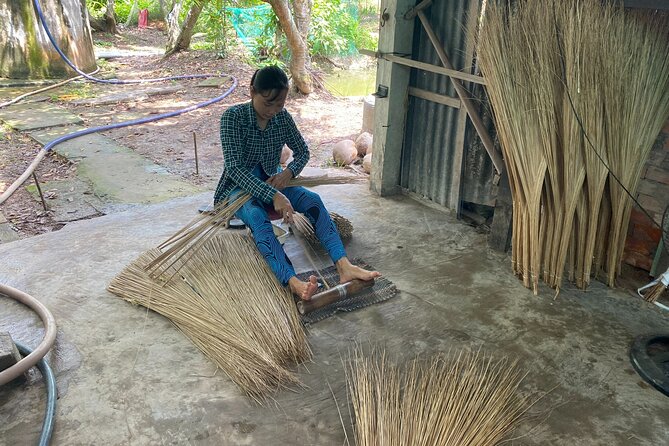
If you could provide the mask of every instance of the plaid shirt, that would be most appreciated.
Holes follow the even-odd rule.
[[[224,170],[215,192],[214,201],[217,204],[224,199],[237,187],[248,192],[265,203],[271,203],[277,190],[253,175],[252,171],[259,163],[267,176],[273,176],[279,169],[280,157],[284,143],[293,151],[294,160],[287,166],[295,178],[302,170],[309,160],[309,150],[304,140],[290,114],[284,109],[269,120],[264,131],[258,127],[255,113],[251,102],[230,107],[223,113],[220,123],[220,134],[224,159]]]

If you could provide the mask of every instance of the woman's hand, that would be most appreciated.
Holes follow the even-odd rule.
[[[282,190],[287,187],[290,181],[293,178],[291,169],[284,169],[283,171],[269,178],[269,179],[265,182],[278,190]]]
[[[285,195],[277,191],[273,198],[273,204],[275,211],[279,213],[283,217],[283,222],[291,224],[293,223],[293,215],[294,211],[292,206],[290,202]]]

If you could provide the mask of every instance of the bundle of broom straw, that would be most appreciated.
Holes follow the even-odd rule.
[[[270,393],[282,387],[300,384],[290,367],[309,359],[311,355],[304,329],[297,314],[291,293],[279,284],[274,275],[258,252],[250,236],[230,231],[223,231],[207,239],[186,265],[176,264],[168,273],[176,275],[177,279],[164,283],[149,276],[145,268],[161,254],[156,248],[146,252],[114,278],[108,287],[109,291],[134,304],[140,305],[157,312],[170,319],[202,352],[231,378],[245,394],[261,404]]]
[[[653,144],[669,114],[669,22],[666,15],[652,13],[644,15],[627,12],[621,5],[597,0],[563,0],[557,1],[517,0],[512,8],[503,0],[487,2],[479,40],[479,58],[505,159],[514,205],[512,259],[514,272],[537,293],[540,280],[559,290],[565,273],[581,288],[587,288],[592,273],[606,272],[608,285],[613,286],[619,274],[631,209],[641,173]]]
[[[643,293],[639,289],[639,293],[642,298],[648,302],[655,303],[669,287],[669,270],[667,270],[652,282],[647,292]]]
[[[318,239],[316,236],[314,228],[311,222],[307,217],[300,213],[295,213],[294,218],[294,223],[295,227],[306,239],[312,246],[316,246]],[[341,215],[334,212],[328,212],[342,240],[349,239],[352,235],[353,227],[350,221]]]
[[[145,266],[152,278],[171,280],[181,267],[186,264],[211,237],[217,233],[219,229],[226,227],[227,223],[234,215],[252,196],[245,192],[230,200],[225,200],[218,204],[211,214],[201,214],[164,242],[157,247],[161,252]],[[329,184],[345,184],[365,181],[359,177],[339,177],[319,176],[317,177],[299,177],[292,180],[289,186],[299,186],[310,187]]]
[[[349,392],[355,423],[354,429],[355,443],[360,446],[413,446],[432,445],[455,446],[483,446],[499,444],[517,427],[536,398],[520,395],[519,386],[525,376],[519,371],[516,361],[510,362],[506,359],[494,360],[481,352],[462,352],[453,356],[438,355],[425,360],[418,358],[412,360],[403,368],[392,362],[383,351],[376,350],[366,356],[358,346],[350,355],[346,369]]]

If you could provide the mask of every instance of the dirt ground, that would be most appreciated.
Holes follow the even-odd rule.
[[[22,238],[62,228],[65,224],[54,221],[52,212],[44,209],[40,200],[35,198],[23,187],[17,190],[0,208],[3,215],[13,226]],[[2,191],[24,172],[25,168],[31,163],[41,146],[28,137],[3,125],[0,128],[0,191]],[[53,154],[49,154],[42,160],[35,173],[39,182],[71,178],[75,175],[76,169],[75,165]],[[46,203],[54,192],[44,189],[42,190]],[[34,180],[27,180],[26,185],[34,184]]]
[[[96,76],[101,78],[144,79],[187,74],[223,73],[238,78],[238,88],[221,102],[180,116],[148,124],[109,131],[104,134],[194,184],[214,189],[220,176],[223,162],[218,133],[220,114],[231,105],[249,101],[249,82],[255,68],[246,61],[246,57],[239,48],[232,48],[224,60],[209,51],[192,50],[164,58],[160,55],[115,57],[99,62],[101,70]],[[222,88],[197,86],[202,80],[187,80],[147,85],[177,87],[174,92],[105,105],[89,105],[90,99],[123,92],[135,92],[146,87],[135,85],[110,85],[77,81],[42,94],[43,98],[66,108],[83,119],[86,127],[98,126],[170,111],[192,105],[219,96],[230,84],[229,80]],[[355,139],[361,131],[363,103],[362,98],[338,98],[321,89],[307,96],[291,93],[286,107],[293,116],[311,150],[309,166],[332,168],[331,147],[342,139]],[[40,201],[22,188],[2,206],[2,212],[22,238],[62,228],[63,224],[54,220],[50,212],[44,210]],[[0,191],[6,187],[23,172],[39,149],[39,145],[23,135],[4,126],[0,132]],[[155,28],[142,29],[122,29],[118,36],[93,33],[97,54],[129,51],[160,51],[164,46],[165,36],[161,30]],[[76,165],[49,154],[37,169],[39,181],[66,179],[76,174]],[[196,175],[195,141],[198,153],[198,171]],[[49,191],[44,191],[48,202]]]

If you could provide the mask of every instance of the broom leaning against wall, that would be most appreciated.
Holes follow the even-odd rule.
[[[267,66],[255,72],[251,80],[250,91],[252,101],[229,108],[221,118],[220,133],[224,157],[224,170],[216,190],[214,200],[217,205],[225,200],[232,202],[245,193],[251,194],[251,198],[243,204],[236,214],[251,230],[257,247],[282,285],[289,286],[291,291],[303,300],[309,300],[318,290],[317,276],[311,276],[307,282],[298,279],[293,266],[275,235],[270,221],[269,212],[275,211],[287,223],[293,223],[294,213],[299,212],[305,215],[313,225],[315,233],[335,264],[342,284],[354,280],[371,281],[381,275],[375,271],[368,271],[354,265],[349,261],[337,230],[328,212],[317,194],[299,186],[289,186],[289,182],[301,172],[309,158],[309,150],[291,116],[284,108],[288,90],[288,80],[284,71],[276,66]],[[284,143],[294,151],[294,160],[282,171],[279,165],[281,151]]]

